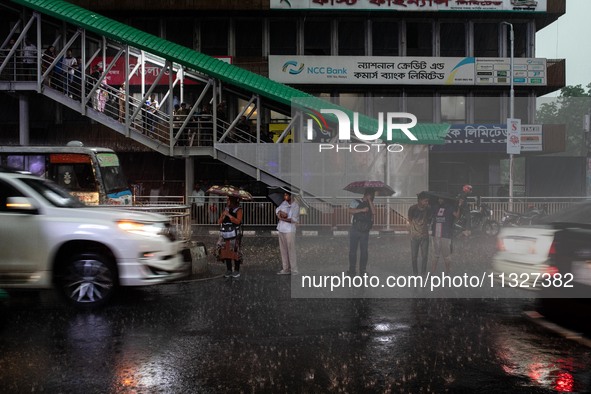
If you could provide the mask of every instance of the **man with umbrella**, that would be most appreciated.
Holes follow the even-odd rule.
[[[289,188],[282,187],[283,195],[283,200],[278,206],[275,211],[278,221],[277,229],[279,236],[279,241],[282,263],[282,269],[277,273],[281,275],[298,274],[297,258],[296,253],[296,236],[297,224],[299,223],[300,209],[299,205],[296,200],[292,197],[292,192]]]
[[[349,212],[352,216],[352,225],[349,234],[349,268],[347,275],[352,276],[356,276],[357,251],[359,248],[359,275],[363,276],[366,272],[368,257],[369,231],[373,225],[373,220],[375,213],[375,207],[373,202],[376,192],[374,188],[366,188],[364,192],[361,200],[357,199],[352,201],[350,205]]]

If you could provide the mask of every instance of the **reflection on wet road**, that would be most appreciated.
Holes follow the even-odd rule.
[[[12,293],[9,299],[0,301],[0,392],[80,392],[95,393],[118,392],[172,393],[203,392],[426,392],[516,392],[543,393],[591,390],[591,349],[545,331],[524,318],[522,312],[533,308],[535,300],[528,299],[291,299],[289,278],[275,275],[280,265],[275,238],[246,239],[247,252],[257,260],[246,264],[239,280],[213,279],[122,291],[114,304],[96,312],[77,312],[64,305],[49,291],[34,294]],[[334,246],[316,244],[322,240],[298,239],[300,251],[342,257],[344,240],[333,240]],[[389,258],[407,263],[407,240],[402,237],[386,246],[400,251]],[[479,265],[492,247],[464,245],[465,256],[479,256]]]

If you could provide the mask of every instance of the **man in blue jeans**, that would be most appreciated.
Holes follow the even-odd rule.
[[[368,258],[368,249],[369,233],[373,223],[373,218],[375,214],[375,208],[373,202],[375,195],[375,190],[371,189],[367,189],[364,194],[362,200],[355,200],[350,204],[349,213],[353,215],[352,224],[349,234],[350,238],[349,261],[349,269],[346,274],[349,276],[356,276],[357,251],[359,248],[359,275],[362,276],[366,273]]]
[[[411,206],[408,211],[408,218],[410,229],[411,253],[411,260],[414,275],[418,275],[418,256],[420,251],[421,259],[421,275],[426,275],[427,271],[428,254],[429,246],[429,225],[431,221],[431,212],[429,208],[429,196],[424,192],[417,194],[417,203]]]

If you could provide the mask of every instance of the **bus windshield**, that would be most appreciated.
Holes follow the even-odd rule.
[[[103,178],[105,190],[107,194],[114,193],[130,189],[120,167],[117,155],[113,153],[98,153],[97,157]]]

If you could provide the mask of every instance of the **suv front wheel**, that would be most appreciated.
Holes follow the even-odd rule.
[[[78,307],[85,308],[92,308],[101,306],[107,302],[112,296],[116,289],[117,279],[117,274],[113,262],[109,259],[101,255],[93,253],[75,254],[64,263],[59,270],[56,279],[58,288],[68,301]]]

